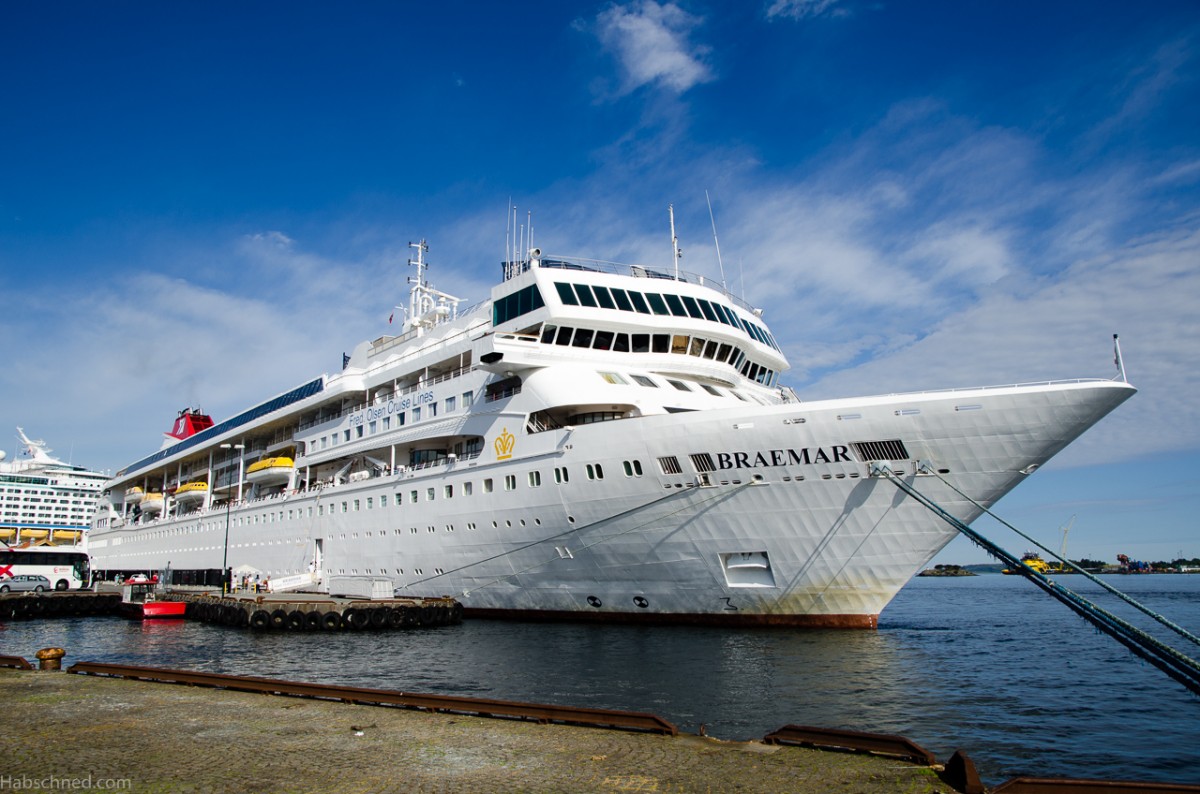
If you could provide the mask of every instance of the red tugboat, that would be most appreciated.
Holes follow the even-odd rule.
[[[155,619],[183,619],[185,615],[186,603],[181,601],[161,601],[156,599],[157,577],[152,579],[139,574],[125,581],[122,586],[122,600],[120,606],[121,613],[127,617],[140,620]]]

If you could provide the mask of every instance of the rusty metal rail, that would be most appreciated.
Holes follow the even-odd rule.
[[[1016,777],[989,790],[989,794],[1195,794],[1200,791],[1200,785],[1144,782],[1133,782],[1025,777]]]
[[[794,725],[787,725],[765,736],[763,741],[770,744],[784,744],[850,752],[869,753],[892,757],[932,767],[938,763],[935,755],[906,738],[893,735]]]
[[[0,668],[9,668],[21,670],[34,670],[34,668],[25,658],[17,656],[12,656],[0,655]]]
[[[400,707],[410,709],[534,721],[541,723],[558,723],[675,735],[679,732],[673,724],[654,714],[450,696],[408,693],[399,691],[294,682],[265,678],[80,661],[71,666],[67,672],[158,682],[339,701],[356,704]]]

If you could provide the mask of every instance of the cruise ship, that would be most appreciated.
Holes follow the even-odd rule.
[[[524,244],[500,263],[501,276],[486,300],[471,306],[429,284],[425,242],[415,243],[410,294],[401,333],[364,342],[343,358],[342,371],[314,378],[221,421],[184,411],[162,449],[121,469],[109,482],[89,536],[94,569],[108,575],[169,570],[172,581],[212,582],[236,570],[300,588],[326,592],[344,577],[367,577],[405,596],[454,596],[475,617],[814,627],[873,628],[884,605],[956,534],[944,521],[898,491],[890,476],[908,480],[961,521],[969,522],[1136,391],[1122,379],[1095,379],[808,401],[780,384],[788,363],[762,314],[715,280],[677,269],[551,256]]]
[[[17,432],[21,450],[13,461],[6,461],[6,453],[0,450],[0,543],[11,546],[82,545],[90,522],[96,511],[108,475],[70,464],[52,456],[44,441],[30,439],[19,426]]]

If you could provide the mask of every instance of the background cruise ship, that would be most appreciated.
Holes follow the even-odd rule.
[[[77,545],[83,542],[85,532],[95,512],[107,475],[67,463],[51,456],[44,441],[28,439],[22,428],[16,428],[22,449],[12,461],[6,461],[6,453],[0,450],[0,542],[15,546],[54,545]]]
[[[954,530],[878,474],[884,467],[926,493],[956,518],[969,522],[1134,392],[1124,381],[1085,380],[804,402],[778,382],[789,364],[759,312],[710,279],[680,271],[542,255],[537,249],[502,263],[502,278],[488,300],[469,308],[425,282],[424,244],[419,244],[404,330],[360,344],[335,375],[323,375],[217,423],[190,411],[180,414],[168,446],[122,469],[109,483],[90,535],[94,569],[109,575],[169,569],[173,581],[217,584],[230,569],[257,572],[282,585],[326,590],[341,576],[371,577],[410,595],[454,595],[474,616],[870,628],[892,596],[954,536]]]

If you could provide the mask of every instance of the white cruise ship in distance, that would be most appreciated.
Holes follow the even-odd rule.
[[[404,332],[361,343],[334,375],[322,375],[190,435],[118,472],[90,530],[93,567],[106,575],[171,568],[176,581],[215,581],[221,570],[238,569],[328,590],[332,577],[386,578],[401,596],[456,596],[471,616],[822,627],[874,627],[884,605],[954,536],[954,530],[871,470],[881,460],[965,522],[980,512],[929,471],[989,506],[1136,391],[1125,382],[1093,379],[804,402],[778,382],[788,363],[760,313],[712,280],[680,271],[544,255],[536,249],[510,257],[488,299],[469,308],[427,284],[424,241],[417,248]]]
[[[5,461],[6,453],[0,450],[0,543],[12,546],[83,545],[85,533],[96,510],[107,475],[67,463],[52,456],[44,441],[30,439],[19,426],[17,430],[22,450],[13,461]]]

